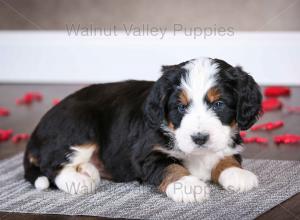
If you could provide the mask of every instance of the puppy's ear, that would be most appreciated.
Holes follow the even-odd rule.
[[[237,105],[237,114],[236,119],[238,126],[241,130],[246,130],[250,128],[257,120],[261,112],[262,95],[259,87],[252,77],[245,72],[239,67],[234,67],[234,75],[238,78],[237,85],[238,100]]]
[[[168,92],[168,87],[169,87],[166,81],[165,76],[162,76],[154,85],[149,94],[146,100],[144,110],[147,123],[151,128],[159,128],[160,126],[163,122],[165,114],[166,101]]]
[[[163,65],[161,69],[161,71],[163,74],[174,73],[179,73],[185,70],[184,69],[183,67],[190,62],[194,60],[193,59],[191,60],[187,60],[189,61],[182,62],[178,64],[172,65]]]
[[[167,104],[170,95],[174,89],[177,80],[179,75],[185,70],[179,65],[174,65],[172,66],[163,66],[161,72],[162,70],[162,76],[156,81],[151,90],[145,102],[144,111],[147,124],[152,128],[159,129],[163,123],[165,119]]]

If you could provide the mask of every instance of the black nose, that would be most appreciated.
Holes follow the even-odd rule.
[[[196,134],[191,136],[191,137],[195,144],[199,145],[200,146],[206,143],[209,137],[209,135],[208,134],[198,133]]]

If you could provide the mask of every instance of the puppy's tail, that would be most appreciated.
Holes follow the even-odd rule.
[[[23,161],[25,173],[24,177],[27,180],[32,184],[34,185],[36,189],[43,190],[49,188],[50,184],[49,179],[41,173],[41,171],[37,163],[33,157],[26,151],[24,155],[24,159]]]

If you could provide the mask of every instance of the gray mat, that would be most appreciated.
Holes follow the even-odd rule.
[[[209,200],[199,204],[185,204],[175,203],[163,195],[158,193],[153,187],[147,186],[141,186],[135,182],[125,184],[103,181],[94,194],[79,196],[73,196],[57,190],[50,190],[42,192],[36,190],[28,183],[23,180],[22,155],[18,155],[10,159],[4,160],[0,162],[0,211],[12,212],[54,214],[79,215],[132,218],[163,219],[252,219],[292,196],[300,191],[300,161],[294,161],[252,160],[245,160],[243,164],[246,168],[254,172],[259,176],[260,184],[259,188],[249,192],[243,193],[235,193],[227,192],[215,186],[211,186],[211,196]]]

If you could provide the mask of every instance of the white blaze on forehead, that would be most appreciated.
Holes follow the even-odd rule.
[[[218,65],[212,62],[212,59],[206,58],[200,58],[189,62],[184,68],[188,71],[187,75],[185,79],[182,79],[181,86],[182,89],[185,90],[188,96],[193,102],[194,104],[198,104],[203,103],[204,98],[209,89],[213,87],[215,84],[215,75],[218,71]]]

